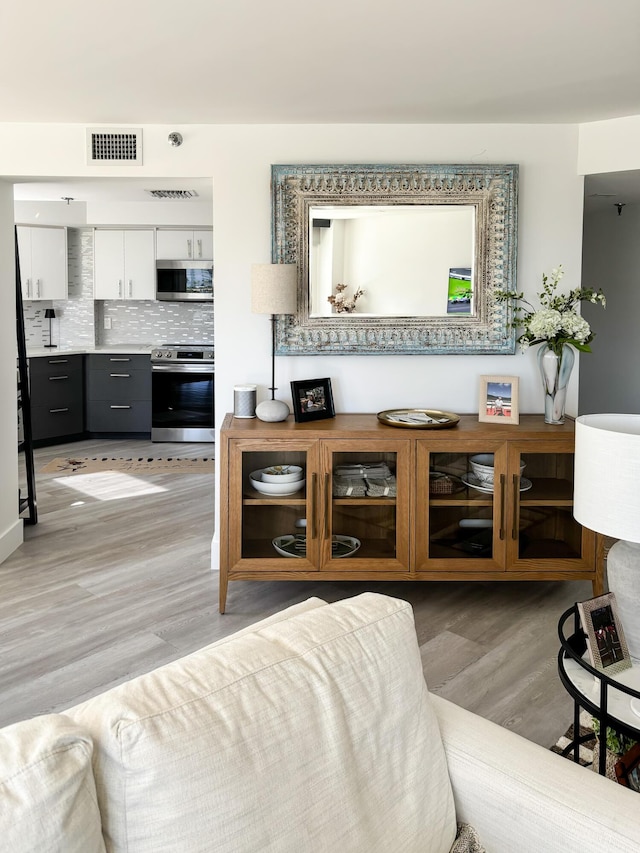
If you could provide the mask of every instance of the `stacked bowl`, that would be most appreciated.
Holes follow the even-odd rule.
[[[294,494],[305,486],[304,471],[300,466],[292,465],[273,465],[250,473],[250,485],[261,494],[275,496],[284,496]]]

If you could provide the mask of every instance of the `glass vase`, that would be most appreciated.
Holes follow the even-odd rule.
[[[563,345],[561,354],[557,355],[547,344],[543,344],[538,351],[538,362],[541,374],[544,394],[545,423],[554,424],[564,424],[567,389],[575,359],[575,355],[572,347],[568,345]]]

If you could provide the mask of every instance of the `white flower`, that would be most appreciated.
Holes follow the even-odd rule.
[[[571,337],[582,343],[587,339],[590,334],[591,330],[587,321],[573,311],[569,311],[562,315],[562,329]]]
[[[543,308],[531,316],[529,324],[529,330],[535,338],[547,339],[556,335],[563,327],[563,323],[562,314],[556,310],[547,308]]]

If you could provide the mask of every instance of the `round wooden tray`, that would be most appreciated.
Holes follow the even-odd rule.
[[[376,416],[380,422],[389,426],[414,429],[441,429],[455,427],[461,418],[456,414],[439,410],[421,409],[393,409],[379,412]]]

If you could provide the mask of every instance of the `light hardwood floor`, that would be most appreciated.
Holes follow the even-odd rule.
[[[312,594],[333,601],[371,589],[406,599],[413,605],[427,683],[436,692],[547,747],[553,744],[571,723],[572,705],[557,677],[557,617],[575,601],[592,597],[589,582],[460,583],[240,582],[230,583],[227,613],[221,617],[217,605],[217,574],[210,571],[214,483],[209,474],[89,475],[92,480],[38,473],[51,458],[68,455],[212,456],[212,445],[112,441],[90,441],[36,450],[36,474],[39,524],[25,527],[25,544],[0,566],[0,725],[65,708],[126,679],[181,656]]]

